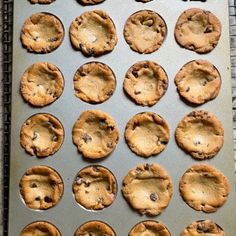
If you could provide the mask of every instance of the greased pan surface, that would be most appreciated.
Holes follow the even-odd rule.
[[[27,224],[39,220],[46,220],[57,226],[62,235],[71,236],[81,224],[90,220],[100,220],[106,222],[113,228],[117,235],[127,235],[133,226],[143,220],[152,219],[160,221],[166,225],[172,235],[179,235],[186,226],[196,220],[211,219],[217,223],[224,229],[227,236],[233,236],[236,231],[236,205],[234,175],[232,127],[231,96],[230,55],[228,13],[228,6],[227,1],[210,0],[206,2],[186,2],[178,0],[155,0],[145,4],[131,0],[107,0],[101,4],[92,6],[82,6],[75,0],[57,0],[49,5],[32,5],[26,0],[16,0],[14,4],[14,29],[12,107],[11,154],[10,167],[9,236],[18,235]],[[177,145],[175,141],[174,133],[178,123],[185,115],[196,109],[205,109],[214,113],[223,124],[225,132],[225,140],[223,148],[215,158],[200,163],[207,163],[217,168],[227,176],[230,181],[231,191],[227,201],[216,213],[207,214],[195,211],[182,201],[178,188],[180,179],[184,172],[194,163],[199,163],[183,152]],[[102,211],[94,212],[86,210],[76,203],[72,191],[72,183],[78,171],[89,165],[94,164],[83,159],[72,142],[72,127],[82,111],[91,109],[100,109],[110,114],[117,122],[120,132],[120,140],[114,152],[107,158],[94,163],[107,167],[115,175],[118,185],[118,194],[112,205]],[[174,194],[168,207],[158,217],[151,217],[141,216],[130,208],[121,194],[122,180],[129,170],[139,163],[157,163],[163,166],[170,174],[174,187]],[[115,23],[118,36],[118,44],[110,54],[96,58],[85,58],[80,52],[73,49],[69,39],[69,27],[72,21],[82,13],[94,9],[106,10]],[[174,26],[179,16],[183,11],[193,7],[198,7],[213,12],[220,20],[222,24],[222,34],[217,47],[211,53],[200,55],[179,47],[174,38]],[[188,62],[195,59],[206,59],[215,65],[222,77],[222,85],[219,96],[214,100],[198,107],[189,106],[180,99],[174,83],[174,77],[181,67]],[[153,111],[160,115],[168,122],[171,132],[170,141],[165,150],[157,156],[146,159],[137,156],[131,152],[124,140],[124,132],[126,124],[133,115],[145,111]],[[43,108],[33,108],[24,102],[19,92],[20,79],[24,71],[32,64],[39,61],[46,61],[57,65],[63,73],[65,81],[65,88],[61,97],[54,103]],[[124,93],[122,87],[125,74],[131,65],[142,60],[152,60],[160,64],[165,70],[169,79],[168,89],[164,97],[153,107],[144,107],[135,105]],[[64,182],[64,193],[60,202],[54,207],[46,211],[34,211],[24,205],[19,192],[19,181],[26,170],[30,167],[36,165],[47,165],[58,171]],[[56,116],[63,124],[65,131],[65,139],[61,149],[52,156],[42,159],[38,159],[27,154],[20,145],[20,128],[24,121],[33,114],[44,112],[50,113]],[[168,30],[166,39],[159,50],[151,54],[141,55],[131,50],[123,38],[123,29],[125,22],[130,15],[142,9],[154,10],[165,19]],[[22,46],[20,40],[20,31],[25,20],[31,15],[38,12],[49,12],[59,17],[65,27],[65,36],[62,45],[52,53],[46,54],[37,54],[28,53]],[[73,77],[77,69],[85,63],[91,61],[97,61],[105,63],[112,69],[116,76],[117,84],[115,92],[109,100],[99,105],[93,105],[83,102],[74,96]]]

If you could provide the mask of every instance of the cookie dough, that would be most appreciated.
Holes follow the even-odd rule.
[[[78,97],[82,100],[89,103],[101,103],[105,101],[111,97],[115,89],[116,85],[116,79],[114,74],[110,67],[102,63],[96,62],[91,62],[81,66],[77,71],[74,77],[74,83],[75,95]]]
[[[149,54],[159,49],[163,42],[166,36],[167,30],[166,24],[162,18],[156,12],[148,10],[143,10],[137,12],[130,16],[126,22],[124,29],[124,36],[126,41],[129,45],[131,49],[139,53]]]
[[[26,70],[21,78],[20,89],[21,94],[25,101],[29,103],[30,105],[42,107],[51,103],[61,96],[64,88],[64,79],[62,74],[58,68],[54,65],[46,62],[39,62],[32,65]]]
[[[176,141],[180,148],[181,148],[188,153],[194,158],[199,160],[212,158],[219,152],[223,145],[224,141],[224,130],[220,121],[216,118],[214,114],[204,110],[197,110],[199,111],[194,111],[185,116],[180,122],[177,127],[175,133]]]
[[[93,5],[101,3],[105,1],[106,0],[78,0],[79,3],[83,5]]]
[[[178,19],[175,28],[175,37],[177,42],[180,46],[190,50],[192,50],[198,53],[207,53],[213,50],[217,45],[221,35],[221,24],[218,18],[214,14],[209,11],[204,10],[197,8],[192,8],[183,12]]]
[[[124,90],[137,104],[145,106],[152,106],[156,104],[165,93],[168,87],[168,78],[166,73],[161,66],[154,62],[150,61],[142,61],[133,65],[128,71],[125,78],[123,85]]]
[[[104,112],[99,110],[89,110],[82,113],[77,121],[75,122],[72,133],[74,143],[77,147],[79,152],[81,152],[84,157],[92,159],[97,159],[105,157],[109,155],[115,148],[118,142],[119,138],[119,131],[116,123],[111,116]]]
[[[38,236],[61,236],[60,232],[59,231],[55,226],[48,222],[42,221],[36,221],[38,222],[34,222],[26,226],[22,231],[20,235],[21,236],[33,236],[31,235]]]
[[[80,226],[75,233],[75,235],[73,236],[82,236],[86,235],[101,236],[116,236],[115,232],[113,230],[110,226],[103,222],[99,221],[90,221]]]
[[[25,21],[25,22],[22,28],[21,33],[21,41],[23,45],[29,52],[42,53],[47,53],[51,52],[57,48],[59,47],[63,40],[64,36],[64,28],[60,20],[55,16],[51,14],[47,13],[36,13],[32,15]]]
[[[36,4],[36,3],[43,4],[49,4],[55,1],[56,0],[29,0],[31,3]]]
[[[168,205],[173,193],[173,188],[172,183],[168,174],[160,165],[156,164],[139,164],[129,172],[123,181],[122,193],[127,202],[129,203],[132,208],[142,214],[153,216],[159,215]]]
[[[35,166],[28,169],[23,176],[20,181],[19,186],[21,195],[25,203],[29,208],[37,210],[45,210],[50,208],[54,206],[58,203],[62,196],[64,187],[63,186],[63,182],[61,178],[57,172],[51,168],[44,166]]]
[[[41,113],[32,116],[24,122],[21,128],[20,135],[20,144],[27,152],[33,156],[41,157],[45,157],[53,154],[58,151],[62,144],[64,140],[64,130],[62,125],[59,120],[53,116],[49,114],[45,113]]]
[[[113,174],[107,169],[101,166],[91,166],[85,168],[80,171],[75,180],[73,184],[73,191],[76,201],[83,206],[88,209],[93,210],[100,210],[111,205],[114,200],[116,196],[117,191],[117,187],[116,180]]]
[[[152,112],[143,112],[145,113],[140,113],[136,115],[130,119],[126,126],[125,133],[125,138],[128,145],[131,150],[138,155],[144,157],[149,157],[153,155],[157,155],[164,150],[169,140],[170,133],[168,125],[164,119],[160,116]]]
[[[209,213],[217,211],[219,207],[221,207],[227,199],[230,190],[229,181],[221,172],[214,168],[208,165],[204,164],[200,164],[198,165],[194,165],[184,173],[182,177],[179,185],[180,193],[183,199],[189,206],[198,211],[201,211]]]
[[[148,236],[171,236],[166,226],[159,222],[151,220],[147,220],[149,221],[145,221],[141,222],[134,226],[132,230],[130,231],[129,236],[143,236],[147,235]]]
[[[198,221],[194,222],[187,227],[182,233],[181,236],[202,236],[206,235],[217,236],[225,236],[225,234],[224,232],[217,224],[210,220],[201,220],[203,221]]]
[[[217,69],[209,62],[205,60],[195,60],[185,64],[177,74],[175,78],[175,82],[178,91],[180,95],[187,101],[191,103],[198,104],[202,104],[207,102],[215,98],[219,93],[221,86],[221,77]]]
[[[112,51],[117,43],[117,36],[115,26],[112,20],[106,12],[101,10],[96,10],[92,11],[89,11],[82,14],[78,17],[71,23],[70,30],[70,36],[71,42],[75,49],[80,50],[84,55],[89,56],[99,56]]]

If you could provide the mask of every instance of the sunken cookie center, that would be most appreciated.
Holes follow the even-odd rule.
[[[193,174],[188,177],[189,187],[190,188],[189,195],[190,198],[193,199],[200,201],[203,203],[213,203],[213,204],[217,202],[219,198],[218,194],[221,190],[222,189],[222,185],[219,181],[215,176],[209,175],[209,173],[200,173],[202,174],[196,173],[198,174]]]
[[[49,121],[48,123],[50,124],[36,124],[32,127],[31,134],[33,142],[34,145],[41,150],[43,150],[51,146],[52,142],[53,142],[57,140],[57,136],[56,135],[53,131],[51,127],[52,125]]]
[[[162,200],[163,196],[168,194],[166,190],[166,182],[164,181],[159,181],[157,180],[159,179],[150,177],[151,178],[141,179],[134,179],[130,185],[129,186],[129,192],[132,193],[133,200],[132,205],[133,203],[134,207],[140,208],[141,203],[145,205],[145,208],[151,208],[156,206],[156,204],[160,204],[158,202],[162,203]]]
[[[190,31],[194,34],[198,35],[200,34],[204,34],[208,25],[208,21],[207,21],[206,17],[205,17],[201,14],[197,14],[193,16],[192,16],[189,22],[188,23],[188,27]]]
[[[55,28],[53,23],[47,22],[38,22],[37,24],[33,24],[29,26],[29,32],[33,40],[38,42],[41,41],[52,42],[57,40],[57,34],[59,33]]]

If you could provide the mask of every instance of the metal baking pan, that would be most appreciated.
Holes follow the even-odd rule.
[[[45,220],[55,224],[63,235],[73,235],[75,231],[81,224],[90,220],[101,220],[107,223],[113,228],[117,235],[127,235],[135,224],[146,219],[153,219],[163,222],[168,228],[172,235],[179,235],[186,226],[196,220],[211,219],[220,225],[228,236],[236,235],[236,204],[234,174],[232,127],[230,58],[228,10],[227,1],[210,0],[206,2],[171,0],[155,0],[145,4],[131,0],[107,0],[99,5],[83,7],[75,0],[58,0],[49,5],[32,5],[26,0],[14,1],[13,68],[12,99],[12,113],[10,177],[9,220],[9,236],[18,235],[27,224],[39,220]],[[182,201],[179,193],[178,186],[182,174],[193,164],[197,162],[179,148],[176,144],[174,136],[175,128],[184,115],[195,109],[205,109],[214,113],[221,121],[225,130],[225,142],[223,147],[216,157],[204,162],[214,166],[227,176],[231,184],[231,192],[225,204],[215,213],[208,214],[195,211]],[[72,191],[72,183],[79,170],[92,164],[81,157],[72,142],[72,127],[81,112],[89,109],[99,109],[108,113],[117,121],[120,131],[120,140],[114,152],[107,158],[97,162],[111,170],[115,176],[118,184],[118,193],[113,205],[101,211],[94,212],[86,210],[78,205],[74,199]],[[161,215],[152,218],[140,215],[131,209],[122,196],[121,191],[123,178],[137,163],[160,163],[169,173],[174,185],[174,194],[170,203]],[[102,9],[107,11],[115,23],[119,40],[117,45],[112,53],[96,58],[87,58],[72,48],[68,34],[70,23],[83,12],[95,9]],[[210,53],[202,55],[180,48],[174,38],[174,27],[178,17],[184,10],[193,7],[197,7],[212,11],[220,20],[222,24],[222,34],[218,46]],[[214,100],[198,107],[189,106],[180,99],[174,84],[174,76],[184,64],[195,59],[206,59],[212,62],[218,69],[222,77],[222,86],[219,96]],[[126,123],[133,115],[145,111],[153,111],[165,118],[169,124],[171,131],[170,141],[166,149],[158,156],[147,159],[139,157],[132,153],[126,144],[123,136]],[[169,81],[169,87],[164,97],[154,107],[147,107],[137,106],[125,96],[122,87],[123,80],[126,72],[131,65],[140,60],[152,60],[162,65],[168,75]],[[23,101],[19,92],[19,85],[21,76],[27,67],[38,61],[47,61],[53,63],[59,67],[65,77],[65,88],[61,97],[54,103],[43,108],[32,108]],[[38,159],[27,154],[20,146],[20,128],[24,121],[34,113],[47,112],[56,116],[63,124],[65,131],[65,140],[59,151],[53,156],[42,159]],[[21,198],[18,185],[21,177],[28,168],[36,165],[47,165],[58,171],[64,182],[64,194],[60,202],[54,207],[46,211],[35,211],[26,207]],[[143,9],[154,10],[163,17],[166,22],[168,29],[167,37],[159,50],[149,55],[141,55],[132,51],[126,43],[123,34],[123,29],[126,19],[133,13]],[[35,54],[29,53],[23,48],[20,41],[20,31],[25,20],[35,12],[49,12],[58,16],[65,26],[65,37],[61,46],[53,52],[48,54]],[[109,100],[102,104],[96,105],[86,104],[74,96],[73,77],[76,70],[83,64],[91,61],[100,61],[110,66],[116,75],[117,85],[115,93]]]

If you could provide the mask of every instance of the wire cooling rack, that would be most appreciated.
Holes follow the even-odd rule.
[[[12,40],[13,18],[13,6],[14,0],[2,0],[2,20],[3,24],[2,33],[2,48],[3,62],[2,66],[3,100],[2,108],[3,106],[3,156],[3,168],[2,172],[3,176],[3,218],[3,232],[1,232],[3,236],[8,236],[8,212],[9,180],[9,168],[10,146],[10,131],[11,109],[11,92],[12,70]],[[231,50],[231,58],[232,80],[233,117],[234,124],[233,131],[234,140],[235,160],[236,162],[236,0],[229,0],[229,10]],[[235,167],[236,170],[236,164]]]

